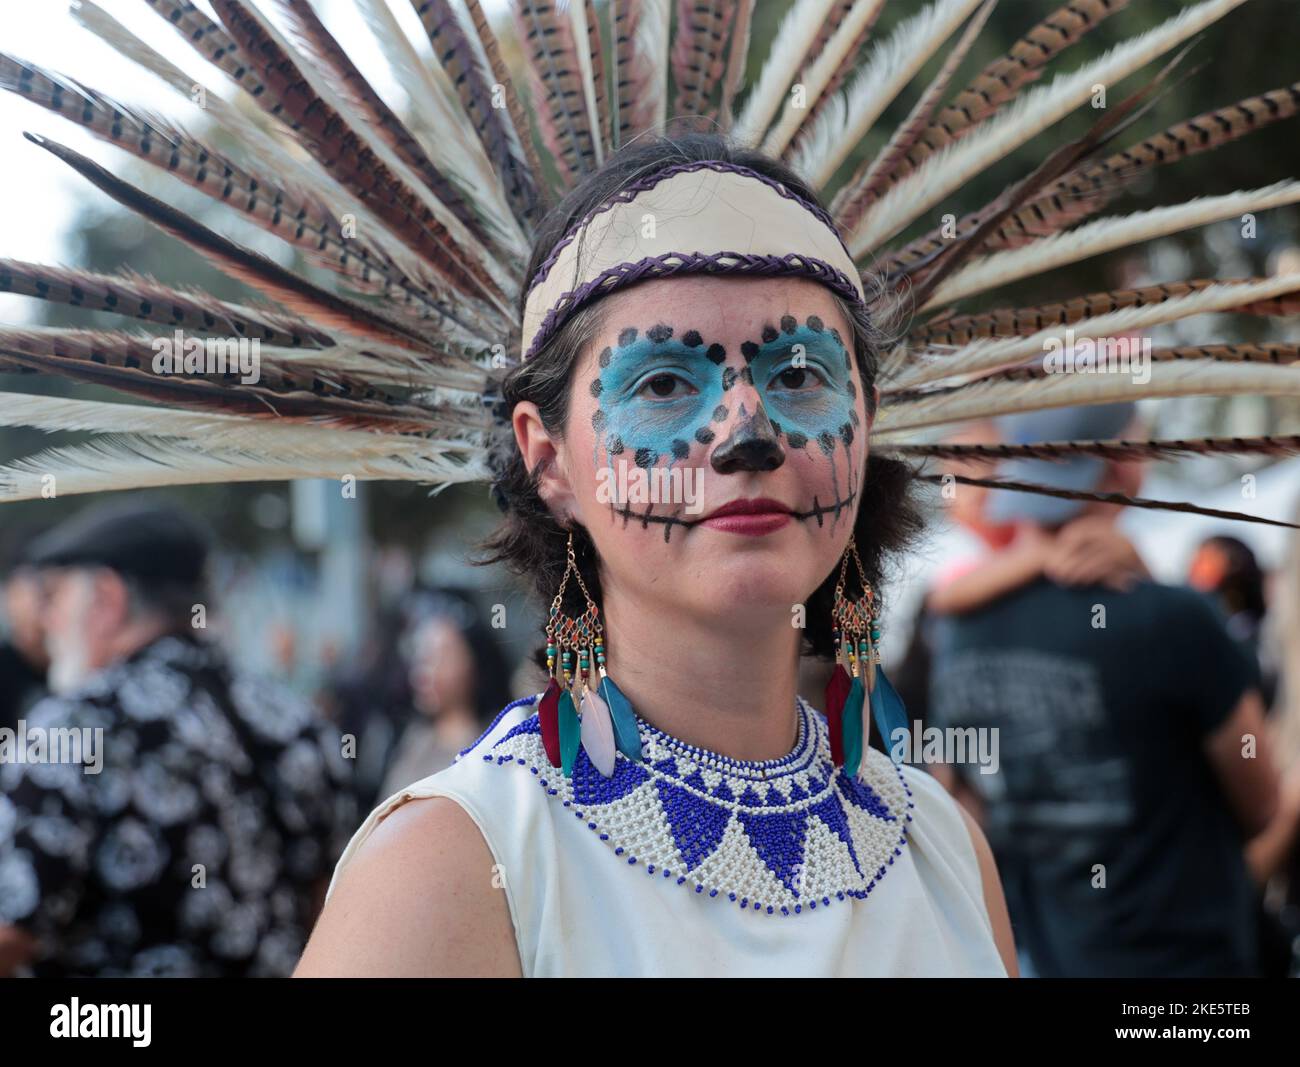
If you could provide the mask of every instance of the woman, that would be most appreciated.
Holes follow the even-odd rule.
[[[376,799],[385,798],[410,784],[451,765],[460,751],[473,742],[508,697],[503,660],[490,629],[480,620],[471,599],[454,590],[415,594],[406,642],[410,698],[407,710],[408,719]]]
[[[931,777],[870,750],[857,781],[834,759],[826,720],[794,693],[800,647],[830,654],[829,607],[852,541],[873,584],[885,557],[917,527],[902,463],[869,457],[868,434],[876,407],[876,334],[858,306],[816,279],[688,276],[627,285],[577,310],[505,383],[516,447],[498,483],[509,511],[491,545],[495,556],[534,576],[544,597],[561,589],[572,532],[575,568],[604,620],[611,674],[635,711],[644,759],[617,752],[618,769],[606,778],[580,753],[571,783],[547,758],[535,696],[512,704],[455,765],[397,793],[373,812],[341,859],[326,907],[297,972],[301,975],[995,975],[1016,972],[1011,933],[995,866],[980,830]],[[532,282],[565,236],[595,212],[641,211],[640,197],[610,208],[628,188],[661,189],[689,163],[708,162],[758,190],[779,181],[797,199],[786,219],[817,224],[814,195],[785,167],[708,135],[651,141],[621,153],[559,205],[541,228],[527,276]],[[694,514],[673,500],[630,505],[609,498],[605,472],[648,469],[652,450],[703,487]],[[719,209],[707,179],[691,189],[703,213]],[[847,428],[827,443],[816,431],[832,423]],[[586,233],[592,258],[600,260],[602,238]],[[792,625],[792,611],[807,605],[807,626]]]
[[[1300,276],[1192,281],[1021,307],[983,296],[1109,250],[1300,200],[1278,185],[1097,220],[1115,195],[1179,161],[1294,115],[1295,95],[1284,87],[1130,140],[1157,79],[1106,105],[1103,95],[1239,7],[1242,0],[1203,0],[1051,80],[1046,68],[1122,7],[1111,0],[1070,0],[1027,27],[1023,11],[997,12],[1021,37],[962,87],[954,80],[995,6],[985,0],[936,0],[921,11],[873,0],[793,0],[769,35],[754,3],[511,3],[518,48],[503,48],[479,0],[418,4],[435,63],[426,63],[380,4],[371,23],[411,108],[400,116],[366,80],[307,0],[265,12],[251,0],[211,0],[216,19],[179,0],[148,5],[247,96],[240,107],[205,91],[201,134],[18,59],[0,56],[0,84],[203,192],[286,247],[264,257],[42,134],[28,136],[103,191],[277,305],[245,304],[153,279],[6,260],[0,289],[162,326],[165,337],[96,330],[4,331],[4,365],[113,388],[150,405],[0,393],[0,423],[99,436],[0,468],[6,500],[145,486],[306,478],[404,480],[434,486],[494,479],[508,517],[489,554],[528,572],[549,599],[550,686],[508,708],[458,764],[385,802],[357,833],[300,973],[1001,973],[1012,970],[1010,939],[986,848],[930,780],[871,755],[900,719],[900,703],[876,662],[881,564],[914,531],[900,459],[1052,458],[1288,449],[1279,438],[934,444],[934,429],[1024,410],[1178,395],[1296,395],[1295,346],[1230,344],[1160,349],[1144,378],[1072,373],[1077,345],[1216,311],[1286,314]],[[980,175],[1091,103],[1092,126],[1071,144],[1031,145],[1041,165],[986,203]],[[882,276],[880,305],[904,292],[918,318],[878,366],[860,268]],[[88,5],[77,17],[195,104],[192,80]],[[678,118],[703,119],[801,174],[708,139],[639,145]],[[794,694],[799,644],[839,663],[816,712]],[[914,87],[915,108],[886,141],[876,121]],[[510,420],[508,441],[489,448],[494,414]],[[244,366],[244,340],[261,342],[258,366]],[[495,374],[520,358],[498,397]],[[998,486],[1059,496],[1052,486]]]

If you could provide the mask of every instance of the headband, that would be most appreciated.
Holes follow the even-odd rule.
[[[611,292],[641,280],[683,274],[795,276],[817,280],[856,305],[866,301],[860,275],[827,212],[799,196],[783,184],[746,167],[712,160],[673,166],[622,190],[570,229],[535,275],[527,296],[522,325],[522,359],[535,355],[576,311]]]

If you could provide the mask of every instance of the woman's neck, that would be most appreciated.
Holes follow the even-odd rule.
[[[782,758],[792,752],[798,738],[798,719],[795,708],[800,630],[790,625],[788,614],[763,628],[743,628],[674,615],[667,625],[663,612],[638,610],[606,595],[605,624],[609,674],[643,719],[681,741],[747,762]]]

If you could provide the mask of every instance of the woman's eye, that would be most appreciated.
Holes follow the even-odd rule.
[[[682,379],[675,375],[665,373],[656,375],[645,382],[638,392],[660,398],[668,398],[686,395],[690,390],[690,386]]]
[[[793,391],[804,391],[815,387],[821,383],[816,374],[803,367],[790,367],[778,374],[776,380],[781,388]]]

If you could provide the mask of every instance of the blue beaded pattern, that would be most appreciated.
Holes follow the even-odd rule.
[[[603,777],[580,748],[571,780],[548,762],[536,712],[509,729],[482,757],[484,762],[528,768],[550,799],[568,809],[619,857],[698,893],[765,914],[790,916],[841,901],[867,898],[907,845],[914,807],[913,794],[899,766],[872,748],[864,757],[864,780],[849,777],[832,763],[826,719],[798,697],[799,735],[792,753],[773,761],[740,761],[688,745],[636,717],[646,759],[638,763],[618,752],[613,776]],[[516,701],[501,713],[538,701],[540,694]]]

